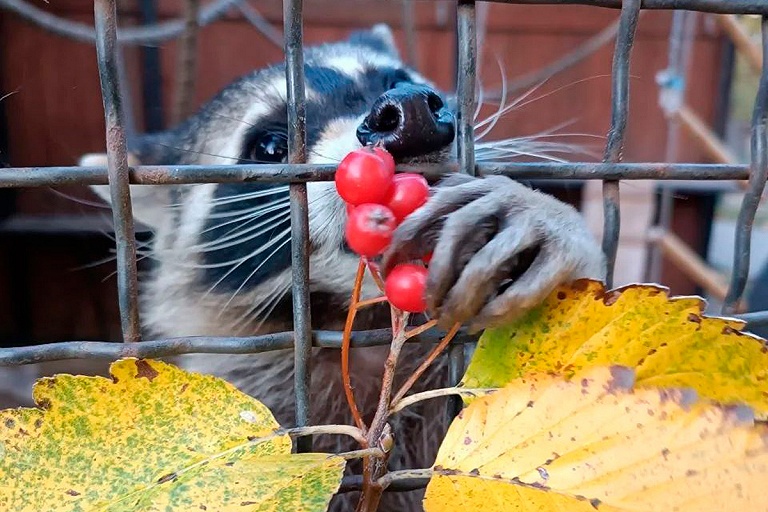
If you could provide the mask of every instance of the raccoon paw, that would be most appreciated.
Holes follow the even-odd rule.
[[[480,178],[457,174],[449,177],[436,187],[427,203],[407,218],[397,229],[382,262],[384,275],[399,263],[420,258],[432,252],[427,283],[427,311],[445,329],[457,322],[467,325],[472,332],[513,320],[537,305],[558,285],[579,278],[605,279],[605,260],[600,247],[591,235],[577,210],[551,196],[538,192],[504,176],[491,176]]]

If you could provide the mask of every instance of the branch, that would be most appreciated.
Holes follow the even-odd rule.
[[[385,457],[385,453],[381,448],[376,447],[374,448],[370,448],[339,453],[338,456],[345,458],[345,460],[350,460],[354,459],[370,457],[381,458]]]
[[[500,388],[471,388],[451,387],[432,390],[414,394],[400,400],[390,409],[390,415],[396,413],[409,406],[424,400],[446,396],[457,395],[473,398],[480,396],[485,396],[497,391]]]
[[[454,338],[461,326],[461,323],[456,323],[447,334],[444,338],[430,353],[421,364],[407,380],[396,394],[392,401],[393,403],[397,404],[411,388],[418,379],[428,368],[431,364],[450,342]]]
[[[413,469],[411,470],[405,470],[389,472],[378,480],[379,485],[386,489],[390,486],[399,482],[411,481],[415,480],[424,481],[424,484],[428,483],[434,473],[433,469]]]
[[[353,417],[356,424],[361,431],[366,432],[367,428],[356,403],[352,387],[349,366],[349,355],[351,335],[360,295],[365,269],[365,262],[360,258],[355,278],[351,301],[343,333],[341,352],[341,366],[343,387],[348,404]],[[368,447],[367,442],[362,446]]]
[[[378,404],[369,430],[366,435],[369,446],[377,446],[390,445],[392,441],[391,433],[387,422],[392,390],[396,368],[401,350],[408,338],[405,331],[409,314],[390,306],[391,312],[393,337],[388,357],[385,362],[383,380]],[[384,458],[372,458],[368,457],[364,459],[363,480],[363,488],[356,512],[376,512],[383,490],[377,480],[387,473],[387,451]]]
[[[273,437],[281,435],[288,435],[291,437],[301,437],[315,435],[346,435],[352,437],[361,444],[365,443],[365,438],[363,432],[358,428],[348,425],[319,425],[315,426],[299,427],[276,430],[274,434],[263,438],[254,439],[251,441],[256,442]]]

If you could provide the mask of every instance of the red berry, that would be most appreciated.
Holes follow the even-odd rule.
[[[427,269],[419,265],[411,264],[399,264],[388,275],[385,282],[385,291],[387,298],[391,305],[403,311],[414,313],[420,313],[426,311],[425,291],[428,272]]]
[[[394,173],[394,166],[391,166],[384,160],[372,148],[366,147],[351,152],[342,160],[337,169],[335,176],[335,181],[337,192],[346,202],[356,206],[366,203],[383,204],[390,195]]]
[[[374,146],[373,150],[385,163],[391,169],[394,174],[396,165],[393,156],[387,150],[380,146]]]
[[[385,206],[374,204],[362,204],[352,210],[347,221],[345,232],[347,243],[354,252],[362,256],[373,257],[383,252],[391,241],[396,225],[394,214]]]
[[[429,194],[429,186],[427,181],[421,174],[405,173],[401,173],[394,176],[391,196],[387,200],[386,204],[393,212],[398,222],[402,222],[405,218],[427,202]]]

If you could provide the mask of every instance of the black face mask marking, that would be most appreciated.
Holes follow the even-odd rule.
[[[286,186],[266,183],[220,184],[213,196],[214,205],[205,223],[199,243],[205,248],[201,255],[201,263],[205,267],[200,277],[206,287],[215,286],[214,291],[231,293],[239,289],[246,290],[254,287],[290,268],[291,245],[286,234],[290,230],[288,190],[278,190]],[[336,119],[358,117],[368,112],[373,104],[380,96],[400,83],[411,81],[408,73],[400,68],[367,68],[357,81],[331,68],[307,65],[305,69],[306,82],[315,97],[306,102],[307,124],[307,147],[310,154],[318,144],[323,132],[330,122]],[[238,164],[261,163],[279,163],[287,161],[287,106],[283,104],[276,107],[273,111],[247,130],[238,160]],[[342,239],[341,250],[349,254],[353,253]],[[238,196],[248,198],[243,200],[235,200]]]

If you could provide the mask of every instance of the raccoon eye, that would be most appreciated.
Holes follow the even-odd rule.
[[[248,153],[248,158],[256,163],[279,163],[284,161],[287,157],[288,150],[287,145],[287,138],[282,134],[278,133],[264,132],[252,139]]]

